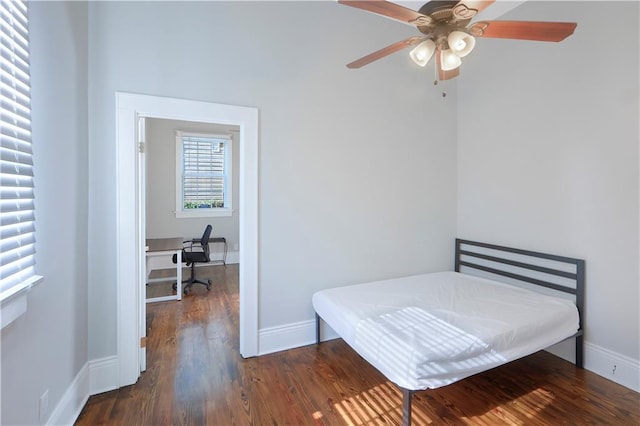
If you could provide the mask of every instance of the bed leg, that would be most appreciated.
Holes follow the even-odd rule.
[[[401,387],[403,396],[402,407],[402,426],[410,426],[411,424],[412,397],[414,391],[402,388]]]
[[[580,335],[575,338],[576,349],[575,360],[575,365],[579,368],[584,368],[584,356],[583,339],[583,335]]]
[[[320,317],[316,312],[315,316],[316,320],[316,344],[319,344],[320,342]]]

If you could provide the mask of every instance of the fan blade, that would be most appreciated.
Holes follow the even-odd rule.
[[[405,48],[416,44],[424,40],[424,37],[415,36],[404,40],[402,40],[384,48],[370,54],[348,64],[347,63],[347,67],[352,69],[361,67],[382,58]]]
[[[441,50],[442,49],[438,48],[434,55],[436,58],[436,65],[438,73],[438,80],[448,80],[454,78],[458,76],[460,72],[460,67],[454,68],[456,69],[446,71],[442,69],[441,54]]]
[[[578,23],[556,22],[514,21],[480,21],[473,24],[469,27],[469,33],[475,37],[494,38],[517,39],[539,41],[558,42],[563,40],[573,33]]]
[[[455,18],[459,20],[466,20],[471,19],[477,15],[480,12],[495,2],[495,0],[462,0],[453,7],[452,11]]]
[[[361,9],[401,21],[417,26],[429,25],[432,21],[430,17],[422,14],[411,9],[383,0],[338,0],[339,3]]]

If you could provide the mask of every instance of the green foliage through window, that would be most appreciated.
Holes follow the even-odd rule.
[[[224,201],[220,200],[208,200],[210,201],[194,202],[190,202],[188,201],[184,202],[184,209],[191,209],[214,208],[224,208]]]

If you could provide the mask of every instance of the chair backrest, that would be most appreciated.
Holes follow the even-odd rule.
[[[211,232],[212,232],[212,227],[209,223],[209,225],[207,225],[200,241],[200,243],[203,248],[208,245],[209,240]]]

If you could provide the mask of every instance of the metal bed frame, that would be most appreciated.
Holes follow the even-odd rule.
[[[575,365],[583,369],[583,329],[582,322],[584,306],[585,261],[580,259],[520,249],[461,239],[455,239],[455,272],[461,272],[463,268],[479,271],[490,276],[499,276],[522,283],[545,288],[557,292],[566,293],[574,297],[579,316],[579,328],[576,334],[568,338],[575,338]],[[411,425],[412,395],[420,390],[401,389],[403,397],[402,408],[402,425],[407,426]],[[316,343],[319,344],[321,339],[320,317],[316,312]]]

